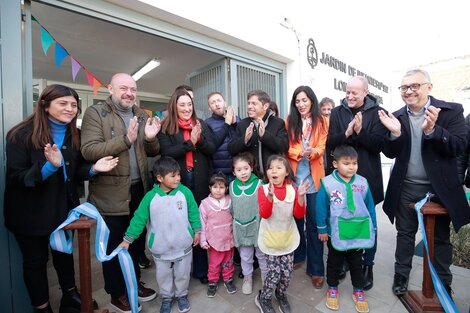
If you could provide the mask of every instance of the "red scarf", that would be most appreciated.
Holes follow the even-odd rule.
[[[192,124],[192,119],[184,120],[178,118],[178,127],[184,130],[183,135],[183,137],[185,141],[190,140],[191,136]],[[193,152],[190,150],[186,152],[186,165],[187,169],[191,169],[194,167],[193,156]]]

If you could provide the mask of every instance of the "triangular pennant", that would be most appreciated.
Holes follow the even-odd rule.
[[[89,86],[94,86],[94,79],[95,79],[93,75],[87,70],[85,68],[86,74],[86,75],[88,82]]]
[[[54,40],[50,34],[41,26],[40,31],[41,29],[41,41],[43,50],[45,55],[47,55],[47,52],[50,46],[54,41]]]
[[[97,95],[98,91],[99,87],[100,89],[101,84],[97,79],[93,77],[93,92],[95,96]]]
[[[71,56],[71,60],[72,74],[73,80],[75,83],[76,76],[80,69],[81,69],[81,65],[72,57]]]
[[[68,56],[68,54],[64,48],[57,42],[56,43],[55,51],[56,65],[58,67],[60,67],[62,62],[64,58]]]

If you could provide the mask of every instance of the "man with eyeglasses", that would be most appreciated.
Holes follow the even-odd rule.
[[[331,112],[329,130],[327,144],[327,175],[334,171],[333,160],[331,152],[337,147],[345,144],[354,147],[358,154],[358,174],[366,177],[370,184],[371,191],[375,205],[383,201],[384,197],[380,153],[381,153],[387,131],[378,118],[378,111],[383,109],[379,106],[375,97],[369,94],[367,78],[360,76],[355,76],[350,79],[346,86],[346,94],[339,106],[334,108]],[[374,247],[364,250],[363,259],[363,290],[370,290],[373,286],[373,268],[377,244],[376,240]],[[346,264],[345,262],[338,276],[343,279],[346,274]]]
[[[110,230],[107,249],[107,255],[111,253],[120,243],[133,215],[150,186],[147,156],[152,157],[157,155],[160,147],[156,136],[160,129],[160,121],[157,117],[151,118],[141,109],[136,104],[137,85],[130,75],[123,73],[118,73],[113,76],[108,87],[110,95],[106,100],[90,107],[85,112],[81,129],[81,151],[85,159],[89,161],[96,160],[106,155],[112,155],[119,158],[119,162],[115,169],[103,175],[95,176],[89,183],[89,201],[96,206]],[[117,256],[111,260],[102,263],[105,286],[106,292],[111,295],[111,305],[117,312],[130,312],[130,306],[126,291],[126,287]],[[145,236],[143,233],[136,242],[128,249],[133,260],[138,286],[138,296],[140,301],[150,301],[156,297],[156,293],[153,289],[147,288],[140,281],[139,254],[145,247]]]
[[[416,212],[409,207],[410,203],[415,203],[422,199],[429,192],[433,194],[432,201],[440,203],[448,210],[449,215],[437,215],[434,235],[435,245],[435,269],[447,292],[451,293],[452,274],[449,268],[452,262],[452,247],[449,237],[451,220],[456,231],[470,221],[470,210],[464,192],[457,174],[456,156],[463,152],[466,145],[466,131],[463,113],[463,108],[461,104],[442,101],[430,96],[433,87],[428,73],[420,68],[406,72],[399,88],[405,106],[392,114],[379,111],[380,120],[390,133],[383,154],[396,160],[391,174],[383,207],[392,222],[396,219],[397,239],[395,255],[395,275],[392,289],[395,295],[401,295],[407,292],[408,282],[411,268],[418,222]]]

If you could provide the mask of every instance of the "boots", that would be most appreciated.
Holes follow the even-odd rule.
[[[372,288],[373,286],[373,266],[364,265],[363,268],[363,288],[364,290],[368,290]]]
[[[61,299],[59,312],[62,313],[79,313],[81,308],[81,300],[80,295],[76,287],[75,287],[71,290],[63,291],[63,294]],[[93,300],[93,307],[94,309],[98,309],[98,305],[94,299]]]
[[[47,306],[47,307],[39,309],[40,308],[36,308],[36,312],[39,313],[53,313],[53,311],[50,305],[50,302]]]

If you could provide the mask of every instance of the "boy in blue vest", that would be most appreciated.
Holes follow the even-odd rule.
[[[335,169],[332,174],[321,179],[321,186],[316,199],[316,221],[320,240],[328,244],[327,275],[328,291],[326,305],[331,310],[339,310],[339,294],[338,289],[340,268],[345,257],[349,265],[353,289],[353,299],[355,303],[355,307],[358,312],[369,312],[368,302],[364,299],[362,269],[362,259],[363,249],[371,248],[374,244],[376,233],[376,220],[375,205],[366,179],[356,173],[358,168],[358,155],[354,148],[350,146],[343,145],[337,147],[333,153],[334,158],[333,165]]]

